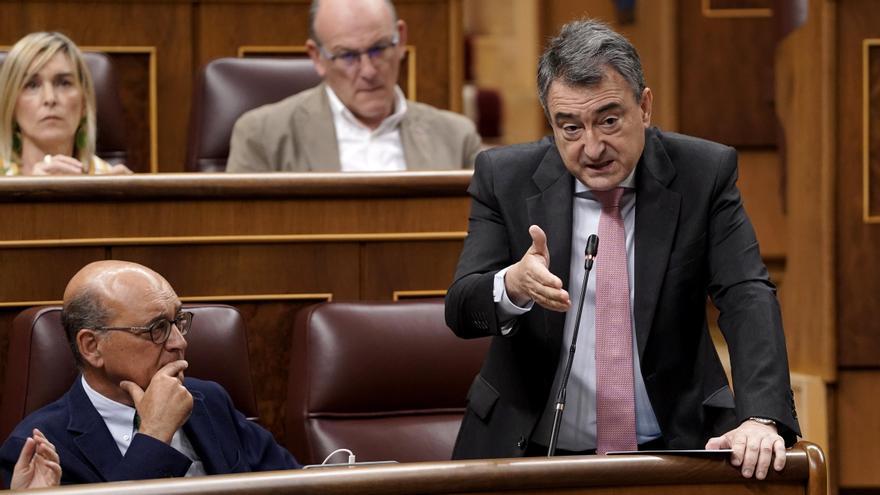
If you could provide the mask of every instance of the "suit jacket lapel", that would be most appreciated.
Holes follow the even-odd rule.
[[[68,409],[70,413],[70,419],[67,429],[71,434],[74,443],[80,451],[86,461],[93,466],[103,480],[108,479],[109,474],[116,465],[121,461],[122,457],[116,444],[100,415],[92,404],[82,387],[81,376],[78,376],[68,394]]]
[[[532,178],[540,193],[527,199],[529,222],[540,226],[546,234],[550,255],[550,271],[562,280],[564,288],[568,289],[571,250],[572,208],[574,178],[567,170],[552,140],[551,145]],[[554,344],[552,348],[557,349],[560,345],[566,312],[545,311],[546,320],[545,331]]]
[[[650,331],[678,223],[681,194],[667,188],[676,175],[675,169],[654,129],[648,129],[646,133],[646,143],[636,176],[636,187],[637,195],[635,229],[635,279],[634,314],[639,356],[643,355]]]
[[[196,391],[191,391],[193,398],[193,409],[189,420],[184,424],[183,429],[202,461],[207,474],[225,474],[231,472],[230,464],[225,456],[217,434],[201,393]]]
[[[432,150],[435,144],[435,140],[431,136],[428,129],[420,117],[419,113],[415,111],[412,103],[409,103],[407,110],[400,124],[400,134],[404,154],[404,158],[408,170],[428,170],[435,166]]]
[[[299,156],[303,157],[309,166],[308,170],[316,172],[338,172],[341,168],[334,122],[325,86],[322,82],[317,88],[313,96],[303,101],[300,108],[301,114],[296,118],[291,120],[291,134],[301,136],[293,146],[299,146]],[[305,170],[304,166],[298,170]]]

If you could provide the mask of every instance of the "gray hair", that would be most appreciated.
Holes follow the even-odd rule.
[[[76,339],[78,332],[82,329],[92,329],[106,325],[109,313],[102,303],[101,297],[94,288],[86,287],[64,304],[61,315],[61,322],[66,334],[69,345],[73,353],[76,365],[81,370],[83,366],[83,359],[77,345]]]
[[[308,30],[309,38],[316,42],[320,46],[321,42],[316,33],[315,26],[315,22],[319,8],[320,0],[312,0],[309,12],[309,23]],[[385,2],[390,12],[392,19],[392,23],[396,24],[398,19],[396,10],[391,0],[386,0]]]
[[[613,30],[605,23],[588,18],[568,23],[563,26],[558,36],[550,40],[539,61],[537,74],[538,96],[546,115],[547,111],[547,98],[552,81],[559,80],[568,85],[581,87],[599,84],[603,79],[605,66],[609,66],[618,72],[629,84],[637,102],[641,103],[641,96],[646,86],[643,71],[638,53],[631,43],[623,36]]]

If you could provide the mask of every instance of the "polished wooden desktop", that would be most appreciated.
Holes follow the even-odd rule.
[[[214,476],[199,478],[124,482],[61,487],[46,492],[60,495],[101,494],[145,495],[152,494],[355,494],[363,495],[532,493],[610,495],[614,494],[691,495],[710,493],[719,495],[748,494],[823,495],[827,494],[825,461],[822,451],[812,444],[803,441],[788,451],[785,469],[779,473],[771,471],[766,480],[744,479],[723,455],[693,456],[663,454],[507,459],[376,465]]]

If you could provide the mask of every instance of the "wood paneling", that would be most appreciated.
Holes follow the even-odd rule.
[[[460,1],[435,1],[424,2],[395,2],[398,16],[407,22],[408,30],[407,44],[417,46],[417,92],[419,100],[441,108],[446,108],[461,111],[461,69],[463,65],[460,39],[454,40],[450,38],[451,32],[461,33],[460,10],[451,9],[451,5],[460,3]],[[459,82],[451,92],[449,82],[457,72]],[[453,19],[450,15],[453,10],[459,13],[458,19]],[[456,54],[450,48],[454,46],[458,47]]]
[[[737,184],[743,196],[744,205],[755,229],[763,257],[784,262],[786,253],[786,220],[781,192],[781,175],[782,165],[776,151],[753,151],[747,150],[739,153],[739,179]]]
[[[250,3],[234,2],[208,2],[197,5],[195,41],[197,56],[194,61],[197,68],[216,58],[236,56],[241,45],[304,46],[307,39],[309,2],[304,0],[298,1],[274,2],[256,6]]]
[[[775,44],[772,19],[765,17],[721,18],[705,17],[701,9],[701,0],[679,0],[678,17],[679,104],[678,115],[680,132],[724,143],[736,147],[775,147],[777,129],[773,103],[773,56]]]
[[[877,460],[880,456],[880,397],[877,393],[877,388],[880,383],[880,369],[869,371],[844,371],[840,373],[837,397],[839,452],[834,464],[839,471],[839,482],[841,487],[855,488],[880,487],[880,472],[877,468]]]
[[[363,268],[364,278],[361,283],[360,299],[373,300],[390,299],[395,291],[421,291],[447,287],[451,284],[462,245],[462,240],[429,243],[419,242],[396,242],[374,243],[364,247]]]
[[[867,99],[865,106],[865,119],[864,124],[868,126],[865,132],[867,142],[863,142],[865,157],[865,215],[871,221],[880,223],[880,38],[863,42],[865,68],[863,66],[864,82],[864,90],[863,97]]]
[[[834,175],[838,166],[835,150],[835,112],[834,73],[836,56],[833,52],[835,40],[834,7],[830,2],[813,0],[810,5],[807,23],[780,42],[777,59],[777,94],[778,110],[787,144],[786,157],[786,222],[787,226],[786,261],[786,286],[781,296],[791,368],[796,371],[820,376],[830,383],[836,376],[835,292],[836,286],[834,245],[836,236],[834,212]]]
[[[358,299],[357,285],[350,280],[360,272],[359,259],[359,246],[355,243],[303,243],[299,244],[240,244],[218,245],[128,246],[110,248],[110,257],[138,262],[152,268],[165,276],[181,297],[216,298],[249,295],[287,295],[325,293],[333,294],[333,298]]]
[[[811,0],[806,24],[783,40],[777,52],[777,95],[788,148],[788,270],[782,304],[787,323],[797,325],[791,341],[792,367],[800,371],[816,370],[828,381],[838,383],[831,406],[830,424],[832,463],[841,492],[875,492],[880,486],[876,460],[880,452],[877,389],[880,384],[880,326],[877,319],[880,262],[875,254],[880,246],[880,224],[865,222],[864,146],[875,146],[865,123],[875,121],[863,91],[866,73],[870,96],[874,74],[864,63],[864,40],[880,37],[880,15],[874,2],[867,0]]]
[[[543,44],[542,29],[540,22],[541,7],[549,2],[534,0],[465,0],[464,29],[470,44],[470,83],[478,88],[499,91],[503,105],[500,125],[502,134],[498,143],[513,143],[537,140],[545,134],[546,124],[535,88],[536,64]]]
[[[83,247],[75,248],[0,249],[0,271],[3,275],[4,283],[0,284],[0,303],[11,301],[48,301],[59,300],[68,281],[81,267],[90,262],[105,258],[105,249],[101,247]]]
[[[861,366],[880,367],[880,319],[876,318],[880,295],[880,259],[876,254],[880,244],[880,224],[866,224],[863,219],[863,138],[864,124],[861,117],[867,104],[862,97],[863,70],[862,45],[864,39],[880,37],[880,15],[875,2],[868,0],[848,0],[838,2],[838,78],[838,115],[853,117],[838,119],[836,185],[837,233],[836,237],[838,330],[839,340],[839,365],[844,366]]]
[[[773,0],[703,0],[709,9],[722,9],[727,10],[736,9],[753,9],[760,8],[767,9],[772,8]]]
[[[213,58],[237,56],[239,46],[253,45],[302,46],[307,38],[309,0],[175,0],[161,1],[90,0],[72,1],[53,0],[28,2],[0,2],[0,45],[10,45],[31,31],[56,30],[66,33],[80,46],[114,47],[123,52],[126,47],[154,47],[156,51],[157,75],[157,170],[164,172],[184,171],[191,94],[199,68]],[[442,108],[456,110],[461,108],[461,79],[460,0],[396,0],[398,15],[410,25],[408,45],[413,45],[417,54],[416,95],[418,100]],[[117,54],[113,58],[123,90],[121,95],[128,119],[126,130],[131,137],[131,163],[135,170],[149,170],[149,163],[143,163],[150,149],[148,105],[153,103],[146,100],[143,56]]]
[[[120,99],[123,103],[123,110],[126,123],[126,134],[129,156],[125,163],[135,172],[150,172],[153,162],[151,142],[151,114],[150,61],[151,53],[134,53],[116,52],[109,53],[116,73]],[[159,162],[157,155],[154,159],[157,167]]]

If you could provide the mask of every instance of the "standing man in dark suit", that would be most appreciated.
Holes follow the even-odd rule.
[[[65,291],[62,321],[80,373],[67,393],[55,402],[36,411],[22,421],[0,448],[0,469],[5,487],[20,476],[21,467],[14,467],[23,448],[47,438],[58,454],[46,453],[50,460],[61,461],[61,484],[71,484],[289,469],[300,467],[294,458],[274,440],[270,433],[238,413],[224,389],[216,383],[184,377],[186,336],[193,314],[181,310],[181,302],[168,282],[159,274],[143,266],[123,261],[101,261],[88,264],[71,279]]]
[[[595,273],[587,287],[577,347],[556,453],[580,454],[618,450],[603,445],[674,449],[733,448],[731,460],[748,477],[764,478],[771,464],[777,471],[785,467],[784,449],[799,433],[790,386],[779,306],[737,187],[736,153],[731,147],[651,128],[652,92],[645,84],[638,53],[626,39],[595,20],[568,23],[545,50],[538,67],[538,93],[554,135],[537,142],[490,150],[479,155],[470,189],[472,204],[468,234],[446,302],[446,321],[456,334],[466,338],[493,336],[490,352],[468,395],[468,406],[454,451],[455,458],[503,457],[547,454],[557,393],[566,359],[585,270],[583,254],[588,235],[618,225],[619,269],[617,279]],[[705,307],[707,295],[720,310],[719,324],[730,348],[735,398],[708,333]],[[595,272],[614,258],[610,236],[601,234]],[[597,284],[623,286],[620,299],[609,301]],[[625,329],[614,334],[615,356],[608,356],[605,326]],[[610,373],[606,361],[620,358],[627,371]],[[609,373],[619,386],[608,394]],[[608,443],[609,436],[626,440]]]

